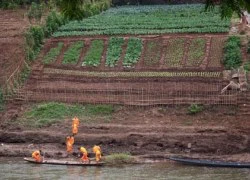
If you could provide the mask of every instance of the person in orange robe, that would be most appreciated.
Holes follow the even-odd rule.
[[[96,144],[93,148],[93,152],[95,153],[96,157],[96,162],[99,162],[101,159],[101,150],[100,146],[96,146]]]
[[[73,149],[74,140],[74,136],[67,136],[66,139],[66,143],[67,151],[68,153],[72,153]]]
[[[78,133],[79,121],[80,120],[76,117],[75,116],[72,120],[72,134],[75,135]]]
[[[42,151],[41,150],[37,150],[33,152],[32,155],[32,159],[33,157],[36,161],[37,162],[42,162],[43,159],[41,153],[42,155]]]
[[[81,158],[82,161],[85,162],[89,162],[88,154],[87,150],[83,147],[80,147],[79,149],[82,154],[83,154]]]

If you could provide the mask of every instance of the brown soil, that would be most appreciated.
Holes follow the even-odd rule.
[[[187,115],[187,106],[177,106],[173,107],[167,106],[158,107],[151,107],[142,108],[134,107],[117,107],[113,115],[107,118],[101,117],[82,119],[79,128],[79,132],[75,138],[75,144],[74,155],[77,155],[77,147],[81,145],[86,146],[91,152],[91,147],[96,144],[101,145],[104,155],[121,152],[128,152],[134,155],[139,155],[143,157],[159,158],[163,159],[171,155],[176,154],[185,156],[200,157],[214,159],[225,159],[246,161],[250,161],[248,153],[250,146],[249,136],[250,124],[248,117],[241,117],[233,115],[236,107],[225,106],[215,107],[207,107],[206,110],[196,115]],[[1,144],[0,149],[0,156],[29,156],[32,151],[39,148],[46,152],[46,157],[53,157],[62,158],[67,156],[64,141],[66,135],[70,134],[71,128],[71,120],[66,119],[61,122],[48,127],[35,129],[24,127],[18,122],[17,117],[23,115],[20,113],[10,120],[6,121],[1,120],[0,140]],[[244,159],[238,154],[243,154],[248,159]],[[22,106],[22,113],[28,106]]]
[[[27,19],[24,17],[25,11],[26,10],[0,10],[0,53],[1,51],[0,58],[0,84],[4,83],[10,76],[15,70],[22,66],[25,59],[24,46],[24,33],[29,24]]]

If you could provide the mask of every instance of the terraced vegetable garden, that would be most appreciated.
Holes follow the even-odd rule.
[[[49,52],[44,57],[43,63],[47,65],[53,64],[60,68],[61,64],[65,66],[69,65],[78,69],[92,70],[105,71],[119,71],[128,70],[133,71],[148,70],[159,71],[173,69],[171,70],[180,69],[188,69],[199,70],[202,66],[202,69],[210,69],[221,70],[222,68],[221,64],[223,56],[222,51],[226,37],[222,35],[212,35],[204,37],[199,35],[165,36],[158,36],[154,37],[146,36],[135,37],[123,36],[107,37],[84,37],[80,40],[74,39],[59,39],[50,44],[51,48]],[[63,44],[66,48],[63,53],[62,48]]]
[[[129,34],[151,34],[174,33],[215,33],[228,32],[230,25],[230,19],[222,20],[219,13],[219,8],[215,6],[214,11],[204,12],[204,5],[194,4],[196,5],[172,5],[144,6],[124,6],[112,8],[98,15],[79,21],[72,21],[62,27],[52,36],[57,37],[65,36],[96,35],[106,35]]]
[[[223,49],[230,26],[230,19],[221,20],[218,6],[213,11],[204,12],[204,5],[181,5],[167,6],[127,6],[111,8],[101,14],[90,17],[81,21],[72,21],[61,27],[45,45],[43,65],[39,76],[35,76],[26,86],[28,93],[26,98],[32,101],[51,100],[66,102],[126,104],[130,105],[187,104],[197,103],[204,104],[231,105],[237,103],[236,91],[232,91],[231,94],[221,94],[221,90],[226,84],[222,77],[222,71]]]

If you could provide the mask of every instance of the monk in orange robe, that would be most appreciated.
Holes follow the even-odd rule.
[[[76,117],[75,116],[72,120],[72,134],[75,135],[78,133],[79,121],[80,120]]]
[[[101,150],[100,146],[96,146],[96,144],[93,148],[93,152],[95,153],[96,157],[96,162],[99,162],[101,159]]]
[[[79,149],[82,154],[83,154],[81,158],[82,161],[85,162],[89,162],[88,154],[87,150],[83,147],[80,147]]]
[[[74,140],[74,136],[67,136],[66,139],[66,143],[67,151],[68,153],[72,153],[73,149]]]
[[[32,158],[34,158],[36,162],[42,162],[43,159],[41,153],[42,153],[41,150],[37,150],[32,153]]]

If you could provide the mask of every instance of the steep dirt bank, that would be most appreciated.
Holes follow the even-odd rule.
[[[112,116],[107,119],[100,117],[87,121],[82,120],[79,130],[79,134],[75,138],[74,154],[76,155],[77,149],[80,145],[87,147],[90,152],[93,145],[97,144],[102,147],[104,155],[117,152],[128,152],[134,155],[140,155],[145,157],[164,158],[172,154],[180,154],[186,156],[204,157],[239,160],[243,158],[239,154],[244,153],[245,161],[250,161],[248,154],[250,147],[250,137],[249,133],[250,129],[250,123],[247,117],[238,117],[232,114],[234,107],[221,107],[218,109],[208,109],[201,113],[193,116],[187,114],[187,108],[183,106],[181,107],[150,107],[146,108],[122,107],[116,110]],[[66,134],[67,136],[71,130],[71,120],[66,120],[48,127],[36,129],[24,127],[17,123],[15,119],[8,121],[1,121],[0,140],[0,156],[29,156],[32,151],[36,149],[42,149],[46,153],[46,157],[52,157],[61,158],[67,156],[64,143]]]
[[[0,59],[0,83],[1,85],[5,83],[10,77],[12,73],[13,73],[23,65],[25,59],[24,44],[25,43],[24,38],[24,33],[27,28],[28,28],[29,24],[28,20],[25,16],[26,10],[19,9],[17,10],[0,10],[0,52],[1,50]]]

